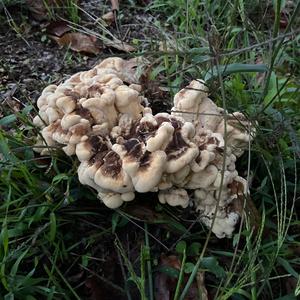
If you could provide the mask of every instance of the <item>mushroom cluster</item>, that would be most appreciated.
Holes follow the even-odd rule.
[[[51,85],[45,88],[37,102],[39,113],[34,119],[33,123],[41,128],[40,135],[36,144],[36,150],[45,155],[54,147],[60,147],[68,156],[76,155],[80,163],[78,169],[79,182],[94,188],[105,205],[111,208],[118,208],[123,202],[132,201],[135,197],[135,193],[157,192],[159,201],[174,206],[186,207],[193,204],[200,215],[200,220],[210,228],[214,219],[212,230],[219,238],[231,235],[239,218],[238,213],[229,210],[229,204],[240,195],[248,193],[247,181],[238,175],[235,166],[236,160],[248,146],[254,134],[254,128],[242,113],[228,114],[208,98],[208,91],[203,81],[195,80],[175,95],[173,107],[171,113],[160,113],[153,115],[146,99],[141,95],[142,89],[137,83],[136,71],[137,60],[126,61],[120,58],[107,58],[91,70],[77,73],[59,85]]]

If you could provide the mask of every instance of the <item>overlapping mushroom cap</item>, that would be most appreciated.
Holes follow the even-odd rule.
[[[34,118],[33,123],[42,128],[41,132],[43,139],[39,140],[38,145],[46,145],[50,147],[61,145],[65,145],[63,149],[67,155],[75,155],[76,147],[83,137],[98,135],[108,135],[113,127],[117,125],[122,115],[126,115],[131,121],[138,119],[143,109],[141,103],[145,100],[140,94],[140,86],[135,84],[136,80],[134,70],[136,60],[126,61],[120,58],[110,58],[105,60],[91,70],[77,73],[58,86],[52,85],[45,88],[37,102],[39,110],[39,114]],[[50,148],[41,148],[41,154],[46,154]]]
[[[135,69],[136,60],[126,61],[119,58],[108,58],[89,71],[77,73],[60,85],[51,85],[46,88],[37,102],[40,114],[34,118],[34,123],[41,128],[41,135],[35,148],[43,154],[48,153],[52,147],[60,147],[68,155],[76,155],[80,162],[78,173],[80,182],[97,190],[99,196],[107,207],[117,208],[124,202],[133,200],[136,192],[158,192],[159,201],[174,206],[180,205],[184,208],[190,204],[194,204],[204,224],[211,227],[214,214],[216,215],[212,231],[219,237],[230,236],[238,219],[238,215],[228,210],[229,203],[239,195],[233,187],[238,183],[242,188],[242,193],[248,193],[247,182],[239,176],[235,168],[235,161],[243,152],[252,138],[254,131],[249,122],[242,113],[227,114],[212,101],[208,96],[207,89],[202,81],[195,80],[187,87],[176,94],[171,114],[161,113],[154,115],[149,107],[145,107],[146,100],[141,94],[141,86],[136,83]]]

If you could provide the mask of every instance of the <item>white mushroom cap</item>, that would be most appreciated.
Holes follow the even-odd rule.
[[[109,68],[98,68],[97,70],[97,74],[90,83],[91,84],[99,83],[103,83],[112,88],[109,83],[110,83],[111,80],[117,79],[118,83],[119,82],[118,86],[119,85],[123,84],[123,82],[117,75],[118,72],[116,70]]]
[[[61,96],[63,97],[59,97],[56,102],[56,106],[64,112],[62,113],[68,114],[74,111],[76,107],[76,104],[73,98],[69,96]]]
[[[58,111],[54,108],[50,107],[48,107],[45,111],[49,121],[47,122],[52,123],[53,123],[57,120],[60,119],[60,115]]]
[[[198,108],[198,113],[197,126],[198,128],[202,128],[210,130],[214,132],[219,123],[221,122],[222,118],[223,109],[218,107],[217,106],[213,101],[206,97],[206,98],[202,99],[202,101]]]
[[[107,122],[101,124],[95,125],[92,126],[92,131],[91,135],[93,135],[108,136],[109,134],[109,126]]]
[[[90,167],[88,163],[88,162],[85,161],[80,164],[77,171],[79,180],[83,185],[87,185],[92,187],[98,191],[98,192],[103,190],[94,182],[89,173],[89,169]]]
[[[153,116],[151,108],[147,107],[143,109],[143,116],[140,121],[140,124],[147,123],[149,123],[153,125],[153,126],[157,126],[157,121],[155,117]]]
[[[119,207],[123,204],[123,198],[122,200],[121,194],[109,192],[108,193],[100,192],[99,191],[98,196],[103,202],[106,206],[112,209],[115,209]]]
[[[189,202],[189,197],[187,191],[184,189],[167,189],[169,190],[159,191],[159,192],[158,196],[159,200],[162,204],[167,203],[172,206],[181,206],[184,208],[186,208],[188,206]]]
[[[80,142],[82,137],[88,133],[90,129],[90,123],[89,121],[85,119],[81,119],[80,122],[80,123],[74,125],[69,128],[69,131],[71,135],[69,141],[69,143],[74,144],[76,144]]]
[[[41,133],[44,140],[47,146],[54,146],[55,144],[55,142],[52,137],[53,135],[53,127],[55,126],[50,125],[42,129]]]
[[[208,167],[203,170],[199,172],[195,173],[192,174],[188,183],[187,183],[186,187],[190,189],[198,189],[200,188],[205,189],[212,185],[216,179],[218,174],[218,169],[213,165],[209,165]]]
[[[142,90],[142,86],[138,84],[130,84],[129,87],[130,88],[135,90],[139,92],[139,94]]]
[[[134,119],[138,119],[140,115],[143,110],[143,108],[140,103],[139,93],[135,90],[125,85],[121,85],[115,90],[116,96],[116,100],[115,104],[118,111],[124,114],[128,114]]]
[[[188,86],[177,93],[174,98],[174,106],[172,110],[174,115],[183,117],[187,121],[193,123],[197,118],[197,113],[199,109],[199,105],[200,105],[203,99],[207,97],[207,87],[203,83],[203,81],[193,80]]]
[[[66,154],[67,156],[71,156],[75,154],[75,145],[73,144],[68,144],[68,145],[62,148],[62,149]]]
[[[156,132],[155,136],[148,139],[146,143],[146,147],[147,151],[153,152],[160,149],[164,150],[172,139],[174,130],[173,126],[169,123],[165,122],[163,122],[160,126]]]
[[[40,110],[42,106],[47,105],[48,105],[48,101],[47,97],[52,94],[54,93],[57,88],[57,86],[55,85],[49,85],[43,90],[42,94],[37,101],[37,105]]]
[[[178,171],[188,164],[199,154],[199,149],[194,146],[192,147],[187,149],[186,152],[177,159],[169,160],[166,165],[166,172],[169,173],[174,173]]]
[[[120,178],[116,179],[114,179],[110,177],[103,173],[102,169],[100,167],[96,173],[94,179],[95,183],[102,189],[110,190],[114,192],[121,192],[130,191],[132,188],[132,184],[130,180],[130,177],[125,173],[121,173]]]
[[[90,79],[95,77],[96,74],[97,76],[97,69],[93,68],[93,69],[86,71],[81,72],[79,73],[79,77],[81,81],[88,81]]]
[[[246,148],[247,149],[249,143],[252,139],[252,137],[255,133],[255,130],[250,121],[246,119],[245,115],[238,112],[234,112],[227,121],[226,132],[226,137],[225,134],[225,121],[220,122],[220,123],[216,129],[216,132],[222,134],[227,139],[227,143],[230,147],[232,149],[232,153],[237,157],[241,156]]]
[[[63,130],[67,130],[72,126],[79,123],[81,121],[82,117],[80,115],[72,114],[67,114],[66,116],[65,114],[61,120],[61,127]]]
[[[183,138],[187,143],[189,141],[194,137],[195,133],[195,128],[193,124],[189,122],[185,122],[182,127],[181,133]]]
[[[127,192],[129,193],[125,193],[121,194],[121,199],[126,202],[128,202],[134,200],[135,196],[135,193],[133,192]]]
[[[233,180],[238,174],[238,172],[236,171],[231,172],[226,170],[224,172],[220,171],[219,171],[213,184],[215,186],[213,187],[220,188],[221,186],[222,179],[223,177],[223,181],[222,186],[226,186],[233,181]]]
[[[172,109],[172,114],[176,116],[182,116],[186,121],[191,122],[196,125],[196,129],[202,128],[209,129],[214,131],[222,119],[222,115],[223,109],[218,107],[215,103],[208,98],[208,90],[203,81],[198,80],[194,80],[188,86],[177,93],[174,98],[174,106]]]
[[[76,145],[76,155],[78,158],[80,162],[89,160],[92,156],[93,155],[92,151],[92,147],[90,143],[88,141],[84,140],[81,139],[81,142]]]
[[[233,211],[226,216],[227,217],[221,218],[216,217],[214,224],[212,228],[212,231],[218,238],[231,237],[237,223],[239,219],[239,215]]]
[[[109,127],[110,129],[117,124],[117,112],[114,105],[115,99],[115,93],[111,90],[109,89],[105,89],[102,95],[97,98],[90,98],[83,101],[82,102],[82,107],[83,107],[89,110],[94,119],[97,124],[102,124],[100,123],[108,122]]]
[[[186,166],[182,168],[178,171],[174,173],[170,174],[168,174],[168,178],[169,177],[171,182],[176,186],[180,187],[184,187],[187,183],[189,179],[191,169],[189,165],[186,165]]]
[[[163,190],[170,189],[173,185],[170,179],[170,178],[169,174],[165,174],[167,173],[163,174],[161,179],[157,187],[157,191],[159,190]]]
[[[123,82],[121,79],[120,79],[116,77],[113,77],[113,78],[109,80],[106,84],[107,86],[113,90],[115,90],[124,83]]]
[[[97,66],[97,68],[102,69],[113,69],[120,72],[120,70],[121,72],[123,67],[124,61],[124,60],[120,58],[116,57],[112,57],[104,60]]]
[[[64,144],[68,144],[70,138],[70,134],[62,129],[60,125],[61,124],[59,124],[56,129],[57,130],[53,130],[52,135],[52,137],[51,137],[55,143],[58,143],[64,145]]]
[[[198,164],[195,160],[192,161],[191,166],[192,171],[196,173],[201,171],[205,169],[209,164],[211,162],[215,159],[216,154],[207,150],[202,150],[199,155],[200,161]]]
[[[33,123],[35,126],[42,127],[44,126],[44,122],[42,118],[41,119],[40,115],[38,115],[33,118]]]
[[[150,191],[156,186],[157,186],[164,171],[165,164],[166,160],[166,156],[165,152],[161,151],[155,151],[149,155],[149,167],[143,168],[142,168],[137,172],[135,176],[132,176],[132,180],[136,191],[141,192],[141,193]]]

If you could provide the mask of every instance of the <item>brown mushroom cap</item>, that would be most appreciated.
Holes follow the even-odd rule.
[[[131,139],[126,141],[123,146],[117,144],[113,145],[113,149],[122,156],[122,162],[123,168],[128,175],[130,176],[135,189],[138,192],[148,192],[152,190],[159,182],[163,173],[166,160],[166,156],[165,152],[161,151],[156,151],[152,153],[147,151],[141,142],[137,139]]]
[[[164,150],[171,141],[173,137],[174,129],[174,128],[171,124],[167,122],[163,122],[159,127],[156,132],[154,136],[147,139],[146,143],[146,147],[147,151],[152,152],[153,152],[160,149]]]
[[[175,118],[171,118],[172,123],[174,128],[173,138],[167,146],[165,151],[167,155],[167,159],[166,172],[169,173],[174,173],[178,171],[191,162],[199,153],[198,147],[187,138],[192,130],[193,129],[189,126],[191,123],[187,125],[177,121]]]

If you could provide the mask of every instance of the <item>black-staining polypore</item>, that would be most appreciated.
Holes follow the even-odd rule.
[[[48,153],[52,147],[60,147],[69,156],[76,155],[80,162],[78,173],[80,182],[97,190],[100,199],[110,208],[118,208],[123,202],[132,201],[135,197],[135,193],[157,192],[159,201],[174,206],[186,207],[193,204],[199,212],[201,221],[211,227],[213,216],[216,211],[215,221],[212,230],[218,237],[230,236],[239,218],[238,212],[228,210],[230,202],[241,194],[248,194],[247,181],[240,177],[235,167],[236,160],[248,146],[254,133],[254,129],[242,113],[227,114],[208,98],[208,90],[201,80],[193,80],[190,85],[176,94],[171,114],[165,113],[152,114],[151,108],[146,107],[147,100],[141,94],[142,87],[137,84],[135,73],[136,60],[126,61],[120,58],[108,58],[89,71],[77,73],[60,85],[51,85],[45,88],[37,102],[39,113],[34,119],[34,123],[42,129],[35,149],[43,155]],[[239,185],[239,189],[232,188]]]

